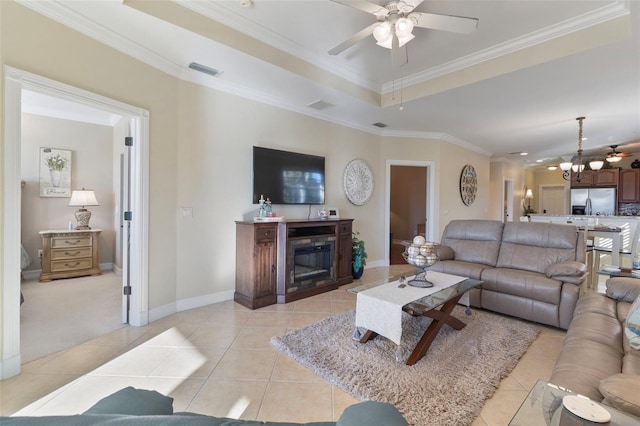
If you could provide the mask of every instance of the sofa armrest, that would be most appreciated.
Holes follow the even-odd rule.
[[[586,280],[587,272],[586,266],[584,263],[576,261],[564,261],[552,264],[547,267],[545,273],[547,277],[559,280],[561,281],[578,285],[582,284]]]
[[[606,286],[606,295],[610,298],[619,302],[624,302],[633,303],[640,295],[640,280],[635,278],[621,277],[607,279]]]
[[[336,426],[408,426],[407,422],[402,415],[392,404],[372,401],[366,401],[349,406],[345,409],[336,423]]]
[[[449,260],[454,260],[455,258],[455,254],[452,248],[448,246],[444,246],[440,245],[442,246],[437,246],[436,252],[440,261]]]

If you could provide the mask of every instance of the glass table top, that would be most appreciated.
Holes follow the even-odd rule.
[[[462,281],[437,291],[434,293],[409,303],[404,306],[417,314],[419,314],[442,305],[448,301],[482,284],[483,281],[467,278]],[[356,293],[382,285],[391,283],[395,283],[399,284],[408,283],[413,276],[404,274],[406,275],[395,275],[367,284],[346,290],[355,294]]]
[[[562,397],[569,395],[576,395],[571,391],[543,381],[539,380],[531,391],[509,423],[509,426],[532,426],[547,425],[551,426],[568,425],[594,425],[598,424],[584,420],[565,409],[562,404]],[[640,425],[640,419],[608,406],[598,403],[611,414],[611,421],[605,425],[616,426],[621,426]]]

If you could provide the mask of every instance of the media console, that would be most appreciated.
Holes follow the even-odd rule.
[[[335,289],[344,284],[352,282],[352,219],[326,220],[289,220],[278,222],[258,222],[236,221],[236,288],[233,300],[247,307],[254,309],[277,303],[286,303]]]

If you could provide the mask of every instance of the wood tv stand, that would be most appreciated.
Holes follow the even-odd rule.
[[[289,220],[277,222],[262,222],[236,221],[236,287],[234,295],[235,301],[249,308],[254,309],[277,303],[285,303],[333,290],[342,285],[352,282],[352,219],[329,219],[325,220]]]

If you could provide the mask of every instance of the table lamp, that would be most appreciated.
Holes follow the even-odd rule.
[[[83,187],[82,190],[73,190],[68,206],[81,207],[78,211],[75,212],[75,217],[77,221],[77,225],[75,229],[77,230],[92,229],[88,226],[91,216],[91,212],[84,207],[87,206],[99,206],[93,190],[87,190]]]

